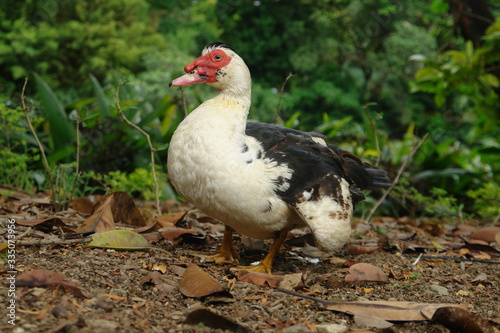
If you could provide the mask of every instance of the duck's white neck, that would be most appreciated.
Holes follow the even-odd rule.
[[[240,105],[244,111],[247,116],[248,114],[251,103],[251,88],[249,84],[248,87],[243,87],[243,85],[240,85],[222,90],[219,90],[219,95],[216,97],[235,102]]]
[[[219,90],[219,95],[216,97],[235,102],[241,106],[247,116],[251,102],[251,76],[248,68],[242,59],[235,55],[234,63],[221,71],[219,81],[210,84]]]

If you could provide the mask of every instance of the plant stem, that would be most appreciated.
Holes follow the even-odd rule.
[[[120,106],[119,91],[122,84],[118,84],[115,93],[115,102],[117,109],[121,116],[124,121],[139,132],[146,137],[150,150],[151,166],[152,174],[155,185],[155,195],[157,211],[158,215],[161,215],[161,212],[159,196],[159,185],[156,174],[155,165],[155,160],[154,153],[156,152],[156,148],[153,147],[150,137],[150,135],[138,126],[127,119]]]
[[[28,109],[25,103],[25,90],[28,82],[28,78],[26,76],[22,90],[21,97],[22,108],[29,128],[32,133],[34,138],[37,143],[39,150],[40,148],[40,153],[48,178],[52,193],[51,197],[52,203],[56,203],[56,193],[52,176],[52,174],[45,152],[43,147],[32,124],[28,113]]]
[[[283,100],[284,91],[287,81],[292,77],[297,75],[295,74],[290,73],[285,79],[281,86],[279,99],[277,107],[275,111],[274,122],[272,123],[276,124],[280,109],[282,98]]]
[[[398,182],[403,172],[410,160],[426,139],[428,136],[428,132],[417,142],[400,167],[396,176],[393,180],[390,188],[387,189],[375,204],[372,208],[370,212],[364,222],[369,222],[376,210],[382,203]]]

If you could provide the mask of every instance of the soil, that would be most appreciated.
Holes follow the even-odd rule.
[[[252,283],[239,281],[237,274],[230,270],[231,265],[222,265],[206,262],[192,251],[216,251],[221,241],[223,227],[200,218],[200,214],[189,213],[181,227],[197,229],[204,237],[181,237],[174,241],[160,240],[153,244],[169,253],[155,250],[123,251],[88,247],[81,243],[63,244],[59,228],[54,227],[52,231],[16,226],[16,233],[26,245],[17,244],[15,268],[19,274],[37,269],[46,269],[62,274],[77,285],[79,289],[58,287],[52,288],[17,286],[15,326],[8,323],[9,318],[2,314],[0,320],[0,331],[5,332],[305,332],[427,332],[437,333],[450,332],[444,325],[430,321],[408,322],[393,322],[390,328],[366,327],[351,315],[329,310],[316,301],[288,294],[266,284],[260,286]],[[469,312],[488,320],[492,333],[499,328],[500,280],[499,271],[498,244],[493,242],[480,248],[465,244],[469,233],[480,228],[471,221],[467,228],[459,228],[459,222],[413,221],[406,219],[378,218],[371,224],[355,222],[351,248],[336,256],[313,261],[302,253],[312,249],[288,242],[284,245],[274,263],[273,275],[302,274],[302,283],[293,288],[296,292],[329,301],[400,301],[465,304]],[[214,277],[226,290],[203,297],[186,297],[178,288],[183,269],[192,263]],[[388,282],[363,282],[352,284],[345,282],[350,266],[356,262],[367,263],[379,267],[388,277]],[[235,234],[234,241],[241,255],[240,264],[248,264],[262,259],[270,245],[270,241],[254,241]],[[0,215],[0,236],[6,238],[9,218],[20,219],[39,217],[40,211],[30,217],[26,212]],[[78,225],[85,218],[73,212],[65,212],[59,215],[69,227]],[[8,292],[10,282],[4,278],[0,286],[0,301],[4,310],[9,303]],[[201,315],[204,319],[187,319],[189,314],[200,308],[209,310],[217,316]],[[8,277],[7,257],[5,250],[0,258],[4,277]],[[52,245],[29,245],[39,239],[54,240]],[[374,252],[358,254],[372,245],[378,249]],[[415,258],[420,254],[441,259]],[[129,226],[117,225],[121,228],[134,229]]]

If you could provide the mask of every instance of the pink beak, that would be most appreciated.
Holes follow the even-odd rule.
[[[198,74],[198,69],[194,69],[194,70],[182,76],[175,79],[169,83],[169,87],[176,86],[184,86],[191,85],[197,83],[204,82],[207,78],[207,76]]]

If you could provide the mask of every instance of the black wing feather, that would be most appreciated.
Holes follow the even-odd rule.
[[[304,132],[275,125],[255,122],[247,122],[246,134],[255,138],[262,144],[265,152],[265,157],[276,161],[281,164],[286,163],[293,172],[292,179],[289,180],[290,186],[287,190],[278,193],[283,200],[290,203],[294,202],[299,194],[322,179],[336,179],[325,175],[336,175],[344,179],[350,184],[350,188],[354,201],[364,200],[364,195],[360,190],[390,187],[389,179],[385,171],[362,162],[358,157],[331,144],[323,145],[314,141],[313,138],[327,139],[327,137],[319,133],[311,132]],[[337,183],[329,185],[335,187]]]

